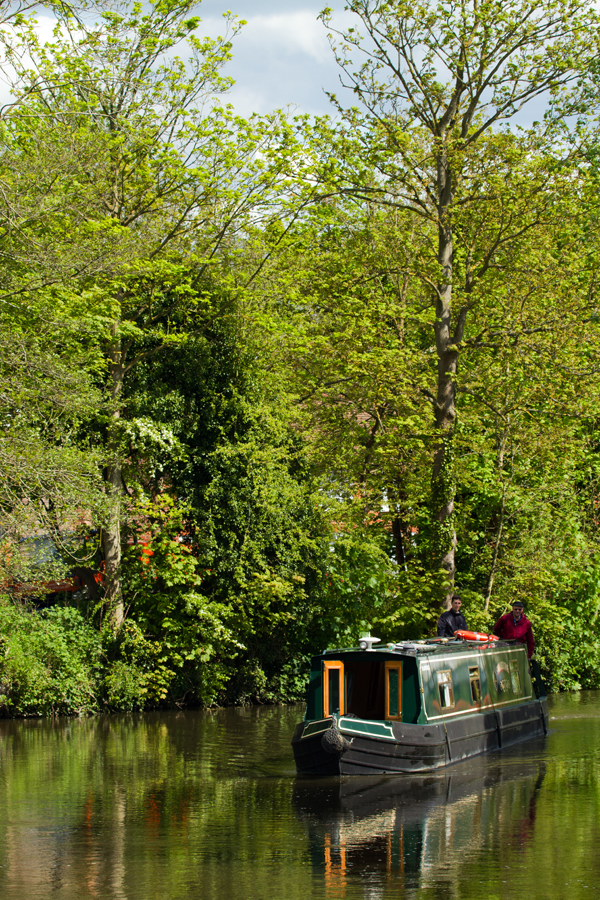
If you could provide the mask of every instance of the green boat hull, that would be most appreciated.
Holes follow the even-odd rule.
[[[327,719],[312,723],[300,722],[291,741],[298,775],[350,775],[422,773],[458,762],[470,757],[547,734],[548,711],[546,698],[507,708],[468,716],[439,724],[377,723],[342,717]],[[390,736],[381,734],[373,725],[389,724]],[[329,732],[337,733],[335,740],[326,740]]]

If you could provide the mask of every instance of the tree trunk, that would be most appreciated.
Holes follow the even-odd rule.
[[[502,537],[505,518],[506,499],[508,487],[507,482],[503,480],[505,446],[507,438],[506,427],[497,443],[498,458],[497,458],[498,476],[502,484],[502,496],[500,513],[498,526],[494,542],[493,554],[486,592],[484,608],[485,612],[488,612],[494,584],[497,564]]]
[[[501,542],[504,524],[506,493],[506,486],[503,491],[501,507],[498,526],[494,542],[493,555],[485,598],[484,611],[488,612],[493,589],[497,564]]]
[[[394,555],[397,564],[405,570],[407,570],[406,556],[404,540],[404,531],[403,522],[399,515],[393,515],[391,522],[391,527],[394,546]]]
[[[453,191],[452,175],[446,153],[442,146],[437,161],[438,215],[438,259],[440,274],[437,288],[435,329],[436,347],[438,361],[435,412],[435,423],[438,436],[435,449],[432,475],[433,551],[434,563],[440,566],[447,574],[447,587],[446,602],[448,606],[454,586],[456,537],[454,525],[455,480],[454,475],[454,445],[456,410],[456,390],[455,381],[457,369],[458,353],[452,333],[452,294],[453,238],[451,211]]]
[[[121,578],[121,535],[120,531],[123,484],[118,445],[118,427],[120,416],[120,400],[122,391],[124,372],[121,349],[121,341],[118,337],[118,323],[114,322],[112,331],[114,339],[109,352],[110,368],[110,380],[109,389],[112,408],[111,412],[112,420],[109,425],[108,446],[110,461],[104,472],[108,502],[108,512],[102,535],[102,546],[105,564],[105,600],[114,628],[120,627],[124,618]]]

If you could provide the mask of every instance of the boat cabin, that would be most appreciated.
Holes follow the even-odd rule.
[[[457,641],[445,643],[419,643],[385,646],[363,650],[356,648],[326,651],[312,659],[305,721],[320,720],[334,716],[377,722],[393,721],[420,724],[442,721],[454,717],[522,704],[534,696],[525,645],[503,642],[478,644]]]

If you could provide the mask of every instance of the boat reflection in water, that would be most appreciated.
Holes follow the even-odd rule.
[[[328,895],[341,896],[350,884],[366,880],[372,888],[423,889],[441,881],[454,882],[472,861],[481,873],[480,861],[496,871],[510,852],[524,849],[534,833],[537,799],[545,774],[545,763],[511,754],[495,758],[478,758],[441,773],[421,776],[354,777],[323,779],[298,779],[293,792],[296,813],[307,829],[314,873],[324,879]]]

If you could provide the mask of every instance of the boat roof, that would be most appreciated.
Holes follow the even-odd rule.
[[[504,649],[508,646],[514,647],[518,642],[512,640],[490,641],[472,641],[461,639],[439,639],[433,640],[408,641],[396,643],[388,643],[375,646],[368,650],[357,646],[344,648],[330,648],[323,651],[321,656],[339,655],[349,653],[356,653],[368,655],[375,653],[388,655],[393,654],[425,657],[430,656],[462,652],[466,650],[491,652],[495,650]]]

